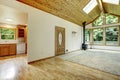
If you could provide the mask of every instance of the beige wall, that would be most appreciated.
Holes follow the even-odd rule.
[[[0,3],[6,5],[7,5],[20,10],[22,11],[26,11],[28,14],[28,62],[36,60],[45,58],[50,57],[55,55],[54,51],[55,47],[55,26],[57,26],[64,27],[66,30],[66,49],[68,49],[70,51],[76,50],[80,49],[81,45],[81,27],[77,25],[67,21],[55,16],[50,14],[34,8],[21,3],[17,2],[14,0],[2,0]],[[76,31],[77,32],[76,34],[72,34],[72,31]]]

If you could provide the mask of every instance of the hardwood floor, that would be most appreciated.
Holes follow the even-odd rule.
[[[27,59],[25,55],[21,56],[15,58],[0,60],[0,80],[120,80],[120,76],[117,76],[107,73],[97,70],[81,65],[80,65],[66,61],[63,60],[55,57],[53,58],[48,59],[36,62],[29,64],[27,64]]]
[[[0,60],[4,60],[9,59],[20,57],[26,57],[27,54],[26,53],[22,53],[22,54],[15,55],[7,56],[0,57]]]

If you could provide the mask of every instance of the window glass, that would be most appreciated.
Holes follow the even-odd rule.
[[[103,25],[103,16],[101,16],[93,22],[93,26],[95,26],[95,27],[99,25]]]
[[[14,29],[6,28],[0,28],[1,38],[2,39],[14,39],[15,31]]]
[[[88,43],[90,42],[90,31],[91,30],[87,29],[85,31],[85,42]]]
[[[117,23],[118,23],[118,17],[108,14],[106,14],[106,24]]]
[[[103,44],[103,29],[101,28],[97,28],[99,29],[94,29],[93,32],[93,36],[94,44]]]
[[[118,32],[119,34],[118,30],[119,32],[119,27],[108,27],[110,28],[106,28],[106,45],[118,45]]]

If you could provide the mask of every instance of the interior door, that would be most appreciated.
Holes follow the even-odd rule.
[[[55,30],[55,55],[58,55],[65,54],[65,28],[57,27],[56,25]]]

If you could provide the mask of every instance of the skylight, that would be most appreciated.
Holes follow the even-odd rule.
[[[103,0],[103,2],[114,4],[119,5],[119,0]]]
[[[97,1],[95,0],[90,0],[90,1],[83,9],[84,12],[88,14],[92,9],[93,11],[93,7],[94,9],[97,4]]]

